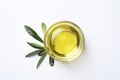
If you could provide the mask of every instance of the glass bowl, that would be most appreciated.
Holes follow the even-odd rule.
[[[45,34],[44,41],[44,46],[46,51],[53,59],[61,61],[65,61],[65,62],[74,60],[75,59],[82,53],[84,46],[84,36],[82,31],[79,26],[73,23],[74,22],[66,21],[62,21],[58,22],[54,24],[49,28]]]

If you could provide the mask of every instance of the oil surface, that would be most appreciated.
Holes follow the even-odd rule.
[[[68,54],[76,48],[77,44],[77,38],[75,33],[66,31],[62,31],[64,32],[59,33],[55,38],[53,42],[54,47],[55,51],[61,54],[63,54],[67,55]]]

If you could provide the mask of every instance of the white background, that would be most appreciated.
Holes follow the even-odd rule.
[[[0,0],[0,80],[120,80],[120,13],[119,9],[120,7],[119,3],[120,1],[114,0]],[[50,67],[48,63],[48,58],[46,58],[44,62],[37,71],[36,69],[36,65],[39,58],[40,57],[35,57],[27,59],[25,56],[28,52],[33,51],[34,49],[28,46],[26,42],[27,41],[34,42],[38,42],[35,40],[27,34],[24,28],[25,24],[30,26],[33,28],[43,37],[40,25],[41,25],[41,21],[46,23],[48,27],[52,25],[54,23],[63,20],[68,20],[74,22],[80,26],[83,31],[85,36],[86,46],[84,51],[82,55],[77,59],[69,63],[64,63],[56,61],[54,67]]]

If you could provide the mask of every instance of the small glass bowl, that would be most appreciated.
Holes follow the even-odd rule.
[[[58,22],[54,24],[49,28],[45,34],[44,41],[44,46],[46,51],[53,59],[61,61],[65,61],[65,62],[74,60],[75,59],[82,53],[84,46],[85,42],[84,41],[84,36],[82,31],[79,26],[73,23],[74,22],[66,21],[62,21]]]

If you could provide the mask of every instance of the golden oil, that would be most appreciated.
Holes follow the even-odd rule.
[[[61,61],[69,61],[73,60],[78,57],[81,53],[84,47],[84,37],[82,32],[80,28],[75,24],[71,22],[67,21],[60,21],[62,22],[58,22],[52,25],[48,30],[45,35],[44,42],[45,49],[50,56],[55,59]]]

